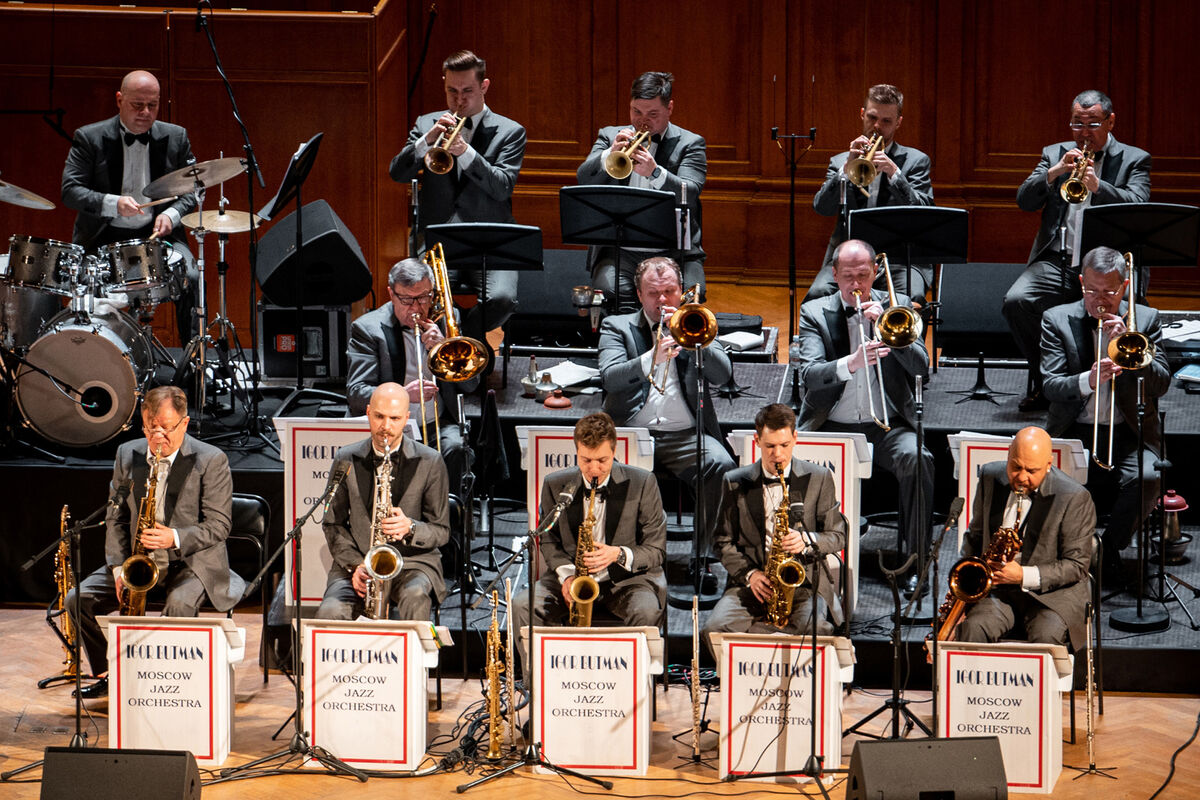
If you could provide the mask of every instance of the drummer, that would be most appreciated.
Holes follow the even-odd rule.
[[[193,311],[196,277],[191,271],[192,256],[187,251],[187,235],[180,218],[196,206],[193,195],[182,196],[172,202],[144,209],[138,206],[149,201],[140,191],[154,180],[194,161],[186,129],[179,126],[157,121],[160,101],[159,81],[149,72],[138,70],[126,74],[116,95],[117,116],[81,127],[76,132],[62,175],[63,204],[78,211],[71,240],[91,251],[115,242],[161,238],[183,254],[187,269],[177,269],[171,279],[178,282],[180,298],[175,305],[182,345],[190,341],[194,326]]]

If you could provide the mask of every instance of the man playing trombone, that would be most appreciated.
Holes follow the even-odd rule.
[[[805,392],[798,423],[800,430],[820,430],[864,433],[873,446],[873,465],[895,475],[899,484],[899,527],[906,552],[923,553],[932,514],[934,467],[929,449],[922,449],[918,457],[914,400],[915,384],[928,370],[928,353],[916,327],[912,343],[895,349],[887,346],[870,332],[885,310],[884,303],[893,303],[886,292],[871,289],[876,273],[876,253],[868,243],[852,238],[835,248],[833,274],[838,292],[803,304],[800,313],[801,378]],[[911,309],[907,296],[895,296],[894,305]],[[911,593],[917,583],[915,571],[905,586]],[[922,481],[917,483],[917,458],[922,458]]]
[[[1143,355],[1144,367],[1118,365],[1109,354],[1108,344],[1128,331],[1124,317],[1128,314],[1127,290],[1130,284],[1124,256],[1111,248],[1101,246],[1088,252],[1081,263],[1082,300],[1049,309],[1042,317],[1041,360],[1045,394],[1050,403],[1047,429],[1051,435],[1091,441],[1093,458],[1088,477],[1088,488],[1100,508],[1110,507],[1110,519],[1103,535],[1104,554],[1103,579],[1105,586],[1120,587],[1125,583],[1119,553],[1129,545],[1140,521],[1150,514],[1158,501],[1159,483],[1153,465],[1161,451],[1163,433],[1158,414],[1158,400],[1170,387],[1170,371],[1162,348],[1158,311],[1136,304],[1133,317],[1144,340],[1134,337]],[[1142,476],[1145,483],[1144,504],[1139,483],[1137,437],[1137,377],[1144,378],[1144,452]]]

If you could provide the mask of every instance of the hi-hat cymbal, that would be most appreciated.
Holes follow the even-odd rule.
[[[43,197],[10,183],[0,180],[0,201],[23,207],[40,210],[50,210],[55,208],[55,204]]]
[[[180,221],[188,228],[192,229],[203,227],[206,231],[221,234],[230,234],[248,232],[251,228],[251,213],[242,211],[226,211],[222,213],[216,210],[204,211],[202,216],[196,211],[183,216]],[[254,228],[259,227],[263,221],[261,217],[254,215]]]
[[[155,180],[142,189],[141,194],[151,200],[192,193],[197,182],[207,188],[237,176],[246,170],[246,160],[235,157],[229,157],[195,163],[174,171]]]

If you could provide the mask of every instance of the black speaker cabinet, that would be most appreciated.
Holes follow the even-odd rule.
[[[356,239],[324,199],[303,205],[301,211],[302,259],[297,256],[296,211],[279,220],[260,238],[256,273],[264,295],[271,304],[292,307],[298,305],[348,305],[362,299],[371,289],[371,274]]]
[[[189,751],[48,747],[45,751],[40,800],[74,800],[83,796],[90,800],[198,800],[201,795],[201,779],[195,759]]]
[[[996,737],[965,737],[961,738],[882,741],[860,741],[855,744],[851,758],[845,800],[995,800],[1008,798],[1007,783],[999,742]]]
[[[321,380],[345,378],[347,374],[347,343],[349,327],[349,309],[345,307],[316,307],[303,309],[303,326],[297,339],[296,309],[266,305],[260,309],[259,359],[263,366],[263,375],[268,378],[296,378],[296,347],[302,349],[304,378]]]

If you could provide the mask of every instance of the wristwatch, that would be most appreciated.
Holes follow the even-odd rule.
[[[662,167],[657,165],[650,175],[651,179],[657,179],[661,176],[662,172]]]
[[[625,549],[621,548],[618,556],[616,562],[621,568],[626,568],[628,559],[627,558],[627,553]]]

